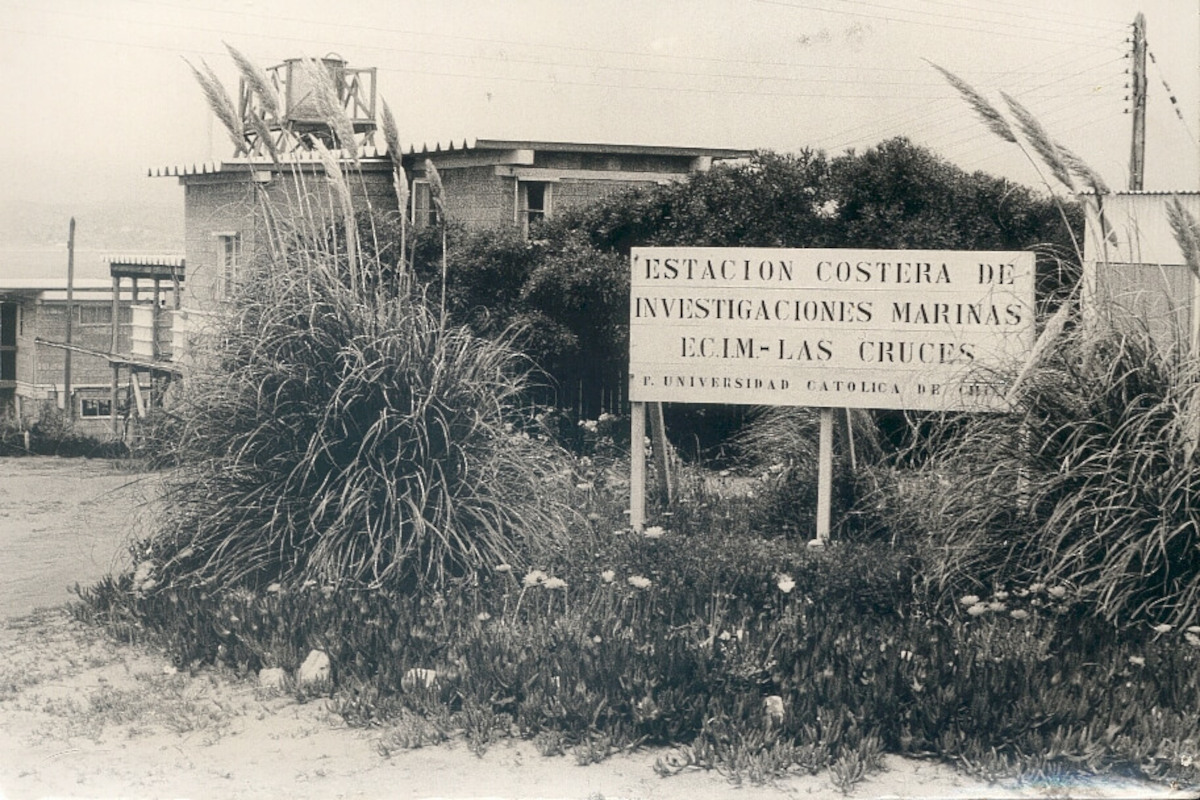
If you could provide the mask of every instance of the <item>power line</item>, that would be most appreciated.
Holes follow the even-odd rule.
[[[1027,41],[1040,41],[1056,43],[1062,43],[1066,40],[1072,40],[1076,43],[1084,41],[1065,32],[1053,37],[1035,35],[1029,27],[1012,25],[1011,27],[1026,27],[1022,32],[1013,32],[994,30],[981,31],[978,26],[937,23],[928,20],[914,19],[890,16],[862,11],[849,11],[823,6],[814,6],[809,2],[788,2],[784,0],[754,0],[762,4],[773,5],[804,11],[813,11],[868,18],[949,30],[958,30],[991,35],[1018,38]],[[857,2],[858,5],[878,7],[897,13],[914,13],[906,9],[900,9],[875,3]],[[849,4],[855,0],[841,0]],[[987,21],[975,20],[982,23]]]

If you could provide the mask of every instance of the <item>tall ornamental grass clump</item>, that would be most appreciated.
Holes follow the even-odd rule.
[[[334,254],[315,249],[283,263],[267,262],[243,288],[236,313],[229,318],[217,357],[223,368],[195,383],[179,412],[184,422],[175,451],[179,465],[166,528],[153,545],[166,573],[193,579],[262,583],[289,577],[382,584],[412,583],[502,562],[523,563],[526,549],[547,544],[564,525],[551,483],[564,469],[558,452],[546,443],[518,432],[516,410],[528,379],[518,355],[503,342],[477,338],[464,329],[445,327],[420,298],[350,288]]]
[[[1119,624],[1147,621],[1187,626],[1200,615],[1200,460],[1197,455],[1195,359],[1162,351],[1147,334],[1116,330],[1085,332],[1070,332],[1025,375],[1017,414],[976,417],[955,423],[966,426],[929,463],[931,495],[912,503],[934,549],[935,586],[955,593],[1038,582],[1072,584],[1102,617]]]
[[[247,275],[237,283],[222,319],[197,358],[171,432],[177,437],[164,461],[178,465],[162,529],[147,547],[159,585],[256,585],[312,579],[331,584],[410,588],[499,563],[521,564],[565,531],[565,493],[555,484],[569,474],[565,453],[523,430],[522,404],[531,380],[530,366],[505,337],[480,338],[431,309],[405,269],[381,264],[372,229],[359,233],[352,189],[360,178],[352,129],[319,67],[311,67],[339,151],[314,141],[324,174],[318,177],[279,162],[291,201],[278,202],[260,191],[261,217],[270,222]],[[401,219],[407,194],[394,122],[388,112],[385,129],[394,161]],[[226,94],[210,71],[196,74],[218,111]],[[260,80],[252,83],[266,102],[273,90]],[[245,134],[233,125],[235,142]]]
[[[1086,322],[1078,313],[1081,283],[1046,322],[1031,355],[1014,379],[1010,396],[1015,414],[956,422],[964,431],[933,457],[930,495],[914,503],[935,549],[934,585],[940,589],[1013,581],[1060,581],[1075,585],[1097,614],[1118,625],[1142,621],[1187,626],[1200,618],[1200,470],[1196,397],[1198,359],[1194,351],[1158,340],[1128,312],[1115,308],[1111,318],[1100,309]],[[1003,94],[1015,125],[960,78],[935,65],[998,137],[1018,145],[1036,168],[1035,152],[1055,182],[1072,191],[1087,187],[1096,217],[1099,252],[1115,234],[1105,217],[1103,199],[1109,191],[1103,180],[1069,149],[1058,143],[1023,105]],[[1168,215],[1187,264],[1200,280],[1200,227],[1177,202]]]

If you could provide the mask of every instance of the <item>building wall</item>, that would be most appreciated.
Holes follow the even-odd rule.
[[[684,175],[691,171],[693,158],[667,155],[609,154],[604,153],[536,151],[533,164],[536,168],[604,171],[666,172]]]
[[[440,173],[446,193],[447,211],[450,218],[472,229],[491,227],[514,223],[514,179],[497,175],[493,166],[444,169]]]
[[[1192,193],[1182,194],[1135,193],[1110,195],[1104,198],[1104,226],[1100,222],[1092,202],[1085,203],[1088,212],[1085,242],[1083,311],[1089,324],[1128,325],[1147,331],[1164,349],[1182,345],[1193,338],[1200,319],[1197,297],[1200,289],[1184,262],[1184,256],[1171,228],[1167,208],[1176,198],[1194,218],[1200,219],[1200,195]]]
[[[222,266],[223,235],[235,234],[240,237],[242,275],[246,274],[249,266],[271,246],[271,236],[294,231],[287,226],[298,217],[291,210],[304,209],[308,219],[316,219],[318,232],[341,220],[335,196],[318,165],[306,163],[302,170],[280,169],[263,169],[255,173],[233,170],[182,178],[185,188],[185,255],[187,267],[186,282],[182,304],[188,308],[211,311],[219,307],[227,297]],[[352,174],[349,181],[354,209],[360,212],[369,208],[386,213],[397,207],[390,169],[365,169],[359,174]]]
[[[37,343],[37,339],[66,342],[67,304],[65,300],[47,299],[34,295],[23,295],[16,303],[19,309],[17,336],[17,385],[13,395],[25,424],[32,424],[47,408],[65,408],[65,350]],[[82,433],[104,437],[111,431],[111,416],[91,419],[81,417],[83,400],[107,402],[111,400],[112,371],[107,358],[73,351],[71,358],[71,378],[77,430]],[[72,345],[100,352],[109,352],[112,344],[111,299],[84,299],[74,300],[75,318],[72,328]],[[130,347],[130,303],[123,300],[119,313],[118,350],[125,353]]]
[[[591,204],[626,191],[634,187],[655,185],[656,181],[623,181],[564,179],[553,184],[551,215],[572,208]]]

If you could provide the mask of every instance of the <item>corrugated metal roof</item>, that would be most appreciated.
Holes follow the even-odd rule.
[[[185,260],[183,256],[174,255],[170,256],[108,256],[105,260],[111,265],[178,267],[184,266]]]
[[[464,139],[459,143],[451,140],[444,143],[437,140],[432,147],[427,143],[422,143],[419,150],[415,144],[409,146],[404,156],[427,156],[445,153],[461,153],[475,151],[519,150],[548,150],[560,152],[629,154],[634,155],[666,155],[698,157],[706,156],[719,159],[748,158],[755,151],[743,149],[606,143],[564,142],[532,140]],[[276,165],[267,157],[241,157],[218,161],[169,166],[148,171],[148,177],[183,177],[230,172],[244,172],[256,169],[270,169]],[[283,155],[282,164],[316,164],[321,162],[316,152],[298,151]],[[359,154],[362,161],[382,161],[388,157],[385,148],[367,147]],[[335,151],[334,155],[342,162],[352,161],[344,151]]]

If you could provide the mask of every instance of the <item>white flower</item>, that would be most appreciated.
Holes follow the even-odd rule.
[[[157,581],[153,576],[156,566],[155,562],[147,560],[138,564],[133,576],[133,587],[136,592],[144,592],[153,588],[157,585]]]
[[[645,577],[636,575],[628,578],[627,583],[631,586],[638,589],[648,589],[651,585],[651,580]]]
[[[1050,596],[1055,599],[1061,599],[1065,597],[1067,593],[1067,589],[1062,586],[1055,586],[1049,588],[1047,591]]]
[[[1152,630],[1161,635],[1166,633],[1172,630],[1173,626],[1171,624],[1163,623],[1158,625],[1152,626]]]
[[[511,572],[512,568],[509,564],[505,563],[501,563],[495,567],[495,571],[499,573],[504,573]]]
[[[661,526],[652,526],[645,529],[643,533],[644,538],[651,539],[659,539],[664,535],[665,531]]]
[[[796,584],[789,574],[780,574],[777,578],[777,586],[783,593],[788,594],[795,588]]]
[[[1144,666],[1146,662],[1144,657],[1136,656],[1130,656],[1128,660],[1132,664],[1139,667]]]
[[[1184,633],[1184,640],[1189,644],[1196,647],[1200,647],[1200,635],[1188,631]]]
[[[972,606],[980,603],[980,598],[976,595],[971,594],[965,596],[960,599],[960,604],[967,606]]]
[[[612,583],[615,579],[616,575],[615,571],[611,569],[607,569],[602,572],[601,575],[602,580],[606,583]]]
[[[988,606],[982,603],[976,603],[967,608],[967,613],[971,616],[979,616],[983,614],[988,610]]]
[[[485,622],[491,619],[491,615],[485,611],[477,614],[477,620],[481,622]]]
[[[582,491],[589,491],[594,488],[594,484],[590,482],[581,482],[576,484],[576,489]]]
[[[1028,618],[1029,616],[1028,612],[1020,609],[1015,609],[1010,612],[1011,617],[1018,620],[1023,620]]]
[[[543,587],[550,590],[560,589],[564,589],[567,587],[567,583],[562,579],[556,577],[552,577],[543,582]]]
[[[532,587],[543,583],[550,578],[548,574],[541,570],[535,569],[523,577],[523,585],[526,587]]]

